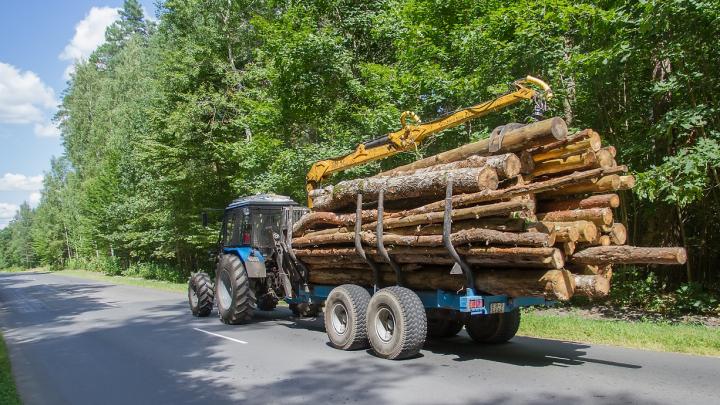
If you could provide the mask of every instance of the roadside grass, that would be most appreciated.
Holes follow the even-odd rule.
[[[533,337],[555,339],[577,342],[603,344],[657,351],[675,352],[699,355],[720,356],[720,328],[713,328],[701,325],[697,325],[640,321],[607,320],[589,319],[573,315],[552,315],[540,314],[530,310],[522,314],[522,319],[518,335]]]
[[[187,283],[178,283],[166,281],[144,279],[144,278],[124,276],[109,276],[101,273],[84,270],[73,270],[68,269],[64,270],[54,271],[51,273],[67,276],[82,278],[119,284],[143,287],[175,292],[187,292]]]
[[[11,372],[11,366],[2,334],[0,334],[0,403],[7,405],[19,405],[21,404]]]

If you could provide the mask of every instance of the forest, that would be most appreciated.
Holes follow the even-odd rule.
[[[628,230],[628,243],[639,246],[685,246],[689,254],[687,266],[627,268],[627,276],[643,280],[646,287],[658,292],[686,288],[716,291],[720,276],[720,36],[720,2],[709,0],[515,0],[324,0],[312,1],[166,0],[158,3],[155,20],[146,19],[137,0],[126,0],[119,19],[106,30],[106,40],[87,61],[79,63],[67,84],[56,119],[62,131],[64,154],[52,159],[38,208],[22,205],[14,220],[0,232],[0,268],[96,266],[118,274],[148,271],[150,276],[184,280],[192,272],[213,267],[207,255],[217,244],[218,222],[202,227],[201,212],[209,211],[213,220],[234,197],[269,191],[305,202],[304,177],[312,162],[352,151],[355,145],[398,129],[400,112],[409,110],[428,120],[504,93],[512,81],[530,73],[550,83],[556,95],[549,103],[548,116],[561,116],[573,130],[593,128],[617,148],[618,160],[626,163],[638,180],[635,190],[623,192],[620,217]],[[525,122],[533,109],[528,102],[440,134],[417,151],[351,170],[332,180],[364,176],[487,136],[496,126],[509,122]]]

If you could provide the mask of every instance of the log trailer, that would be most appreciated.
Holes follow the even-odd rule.
[[[403,286],[400,269],[395,265],[397,280],[392,286],[383,286],[378,267],[365,253],[360,238],[362,223],[362,193],[357,196],[355,244],[358,254],[365,259],[373,275],[372,286],[365,283],[334,285],[320,285],[309,282],[309,269],[295,256],[292,244],[293,224],[309,211],[287,197],[265,194],[234,200],[225,210],[221,230],[215,280],[205,273],[194,274],[189,281],[188,297],[191,310],[194,316],[208,316],[216,305],[221,321],[227,324],[237,324],[250,321],[254,310],[273,310],[280,299],[287,302],[295,316],[317,316],[324,304],[326,331],[331,344],[338,349],[349,350],[372,347],[376,354],[384,358],[399,359],[417,355],[427,337],[454,337],[465,325],[472,339],[482,343],[500,343],[509,340],[517,332],[520,320],[519,307],[549,304],[544,297],[511,297],[504,295],[486,295],[477,293],[471,270],[447,240],[445,246],[456,262],[453,271],[465,274],[467,284],[462,291],[430,290],[412,290]],[[313,206],[313,193],[324,180],[334,173],[362,164],[414,149],[430,136],[468,121],[526,100],[535,101],[535,115],[542,115],[545,99],[553,95],[549,86],[540,79],[529,76],[513,83],[514,90],[495,99],[456,112],[423,124],[415,113],[405,111],[400,117],[401,129],[374,140],[359,145],[348,155],[316,162],[307,174],[308,208]],[[445,208],[443,230],[446,240],[451,230],[451,206]],[[382,235],[382,214],[378,215],[377,234]],[[390,259],[383,245],[379,243],[377,249]],[[415,121],[414,126],[407,123],[409,117]],[[447,191],[448,198],[452,196],[451,186]],[[381,200],[378,211],[383,209]]]

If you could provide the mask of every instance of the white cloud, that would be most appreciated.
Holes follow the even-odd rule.
[[[14,204],[4,203],[0,203],[0,229],[5,228],[14,217],[16,212],[20,207]]]
[[[36,123],[34,126],[34,132],[36,136],[43,137],[51,137],[49,138],[59,137],[61,134],[61,132],[57,125],[53,123],[41,124],[43,123]]]
[[[45,113],[54,111],[58,103],[55,97],[53,89],[45,84],[36,74],[30,71],[22,71],[11,65],[0,62],[0,123],[18,124],[39,123],[44,121]]]
[[[87,15],[75,27],[75,33],[72,39],[65,47],[59,57],[62,60],[71,61],[71,65],[66,68],[65,73],[65,78],[68,79],[74,70],[74,64],[79,61],[86,60],[95,49],[104,42],[106,28],[119,18],[119,8],[103,7],[92,7]]]
[[[33,208],[36,208],[39,204],[41,200],[42,195],[39,191],[35,191],[35,192],[30,193],[28,200],[29,205]]]
[[[43,175],[31,176],[26,176],[22,174],[6,173],[0,178],[0,191],[31,191],[35,192],[41,190],[43,186]]]

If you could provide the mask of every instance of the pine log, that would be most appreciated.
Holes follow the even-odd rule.
[[[559,222],[590,221],[594,223],[598,226],[613,224],[613,217],[612,210],[608,208],[590,208],[588,209],[583,209],[559,211],[555,211],[537,214],[538,219],[542,221]]]
[[[590,193],[606,193],[620,190],[621,184],[621,176],[615,175],[608,175],[599,179],[595,182],[575,185],[552,191],[542,192],[541,197],[545,199],[560,196]]]
[[[614,159],[616,157],[617,151],[615,147],[615,146],[610,145],[601,149],[608,151]]]
[[[561,118],[554,117],[549,119],[529,124],[505,133],[501,148],[495,154],[521,151],[528,148],[550,142],[552,138],[560,140],[567,138],[567,126]],[[485,139],[473,143],[467,144],[455,149],[440,153],[394,169],[383,172],[380,176],[388,176],[400,172],[423,168],[439,164],[452,162],[464,159],[474,154],[483,155],[489,155],[490,139]]]
[[[591,182],[603,176],[605,169],[593,169],[586,171],[573,173],[568,175],[536,182],[519,184],[505,189],[495,190],[487,190],[476,193],[456,195],[452,197],[452,207],[457,208],[483,202],[502,200],[530,193],[535,193],[548,192],[554,190],[562,190],[567,188],[574,184]],[[423,206],[405,211],[401,214],[392,214],[389,216],[403,216],[444,210],[445,204],[445,200],[432,203]]]
[[[600,167],[610,167],[610,165],[604,166],[600,165],[600,162],[594,151],[589,151],[582,154],[570,156],[562,159],[554,159],[536,163],[535,168],[532,174],[537,177],[554,174],[581,170]]]
[[[627,190],[633,188],[635,185],[635,177],[631,175],[627,175],[623,176],[620,176],[620,184],[618,189],[621,190]]]
[[[365,203],[376,200],[380,190],[385,188],[385,200],[390,201],[417,198],[443,197],[445,193],[448,178],[452,178],[454,193],[471,193],[483,190],[495,190],[498,185],[498,178],[495,169],[487,165],[480,168],[470,168],[387,177],[374,177],[362,179],[343,181],[334,186],[327,186],[325,194],[317,196],[313,199],[314,209],[318,211],[330,211],[350,205],[356,201],[357,193],[362,193]]]
[[[481,205],[467,208],[461,208],[452,210],[451,217],[453,221],[457,221],[465,219],[476,219],[486,217],[507,215],[513,212],[524,210],[534,210],[534,204],[530,201],[508,201],[485,205]],[[444,212],[440,211],[424,213],[413,214],[414,210],[409,210],[404,212],[404,216],[399,216],[391,215],[390,218],[385,219],[383,224],[385,229],[391,229],[425,224],[442,223],[444,218]],[[377,222],[372,222],[367,224],[363,225],[363,229],[375,229]]]
[[[524,150],[517,154],[520,160],[521,166],[520,173],[526,175],[531,174],[535,167],[535,164],[533,160],[533,156]]]
[[[505,294],[512,297],[527,296],[544,296],[549,299],[554,299],[565,301],[571,298],[575,287],[575,277],[566,270],[521,270],[508,269],[493,271],[478,271],[475,275],[476,289],[492,294]],[[424,269],[419,271],[404,273],[404,285],[409,288],[424,290],[431,289],[440,289],[450,291],[459,291],[465,288],[465,280],[463,275],[450,274],[448,269]],[[315,284],[338,285],[350,283],[368,286],[372,286],[372,272],[368,270],[350,270],[346,271],[326,270],[315,270],[311,268],[309,276],[310,282]],[[395,274],[391,272],[380,272],[382,285],[392,285],[396,283]]]
[[[574,227],[569,226],[567,227],[555,227],[556,242],[577,242],[579,239],[579,234],[578,230]]]
[[[627,238],[627,231],[625,226],[621,223],[613,223],[610,228],[608,235],[610,240],[613,245],[625,245]]]
[[[605,149],[602,149],[594,153],[597,160],[598,167],[609,168],[617,166],[617,164],[614,157],[610,151]]]
[[[506,179],[511,178],[521,173],[522,163],[518,156],[512,153],[492,156],[484,156],[472,155],[465,159],[448,163],[440,164],[423,168],[405,171],[394,172],[391,176],[403,176],[416,174],[452,170],[467,168],[479,168],[487,165],[495,169],[499,179]],[[372,177],[385,177],[382,173]]]
[[[608,279],[601,275],[581,275],[573,274],[575,287],[574,292],[575,295],[585,296],[594,299],[605,297],[608,295],[610,287],[610,283]]]
[[[304,230],[309,229],[317,224],[320,224],[334,226],[350,226],[354,225],[356,217],[356,213],[348,214],[338,214],[330,212],[311,212],[302,216],[293,226],[293,233],[298,234]],[[363,210],[361,215],[363,222],[368,221],[373,221],[377,219],[377,210]]]
[[[600,195],[595,195],[580,199],[558,200],[550,200],[539,203],[538,210],[542,212],[580,209],[595,208],[617,208],[620,204],[620,200],[618,194],[604,194]]]
[[[575,252],[576,248],[576,242],[563,242],[562,245],[562,250],[565,256],[569,256],[573,254]]]
[[[578,235],[578,239],[573,242],[589,242],[595,240],[598,236],[598,231],[597,227],[593,222],[581,220],[582,221],[562,222],[542,221],[541,223],[549,228],[551,227],[557,231],[561,231],[565,228],[571,228],[575,229]]]
[[[586,129],[564,139],[553,142],[533,148],[529,149],[528,153],[532,155],[533,161],[538,162],[570,156],[579,152],[588,150],[593,151],[597,151],[601,149],[601,140],[599,135],[594,131],[590,129]]]
[[[451,230],[454,232],[476,228],[487,229],[508,232],[522,232],[526,230],[526,220],[519,218],[480,218],[482,219],[461,220],[452,223]],[[435,224],[429,225],[416,225],[398,228],[392,228],[392,233],[402,235],[433,235],[442,234],[442,225]]]
[[[667,248],[653,247],[642,247],[624,246],[602,246],[592,247],[579,251],[575,252],[570,260],[574,263],[583,264],[592,264],[596,265],[605,264],[654,264],[681,265],[685,263],[687,259],[685,248],[671,247]]]
[[[612,264],[598,265],[592,265],[572,263],[567,263],[566,266],[569,270],[575,273],[587,275],[601,275],[608,279],[611,277],[612,271]]]

